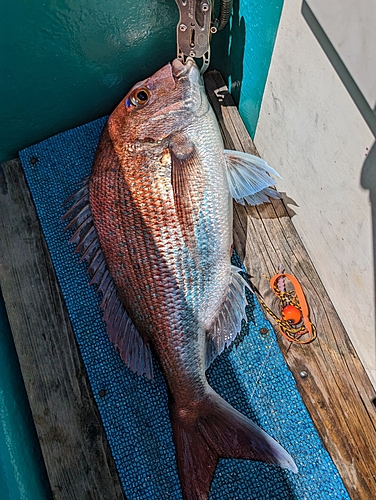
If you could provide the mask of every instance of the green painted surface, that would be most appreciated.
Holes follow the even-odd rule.
[[[217,41],[221,47],[219,51],[214,51],[212,60],[215,66],[223,72],[229,79],[229,87],[239,107],[240,113],[250,134],[254,137],[273,50],[283,4],[283,0],[234,0],[234,11],[230,26],[225,29],[225,37]],[[223,56],[228,46],[228,58]]]
[[[14,158],[19,150],[59,132],[79,125],[110,112],[134,82],[149,75],[176,55],[175,28],[178,18],[178,12],[174,0],[148,0],[140,2],[133,0],[54,0],[34,2],[27,0],[14,0],[2,3],[0,21],[0,47],[1,61],[0,102],[1,116],[0,161]]]
[[[0,291],[0,351],[1,355],[0,370],[0,499],[5,500],[46,500],[51,498],[50,489],[41,454],[24,386],[22,380],[9,325],[6,318],[4,302]]]
[[[243,74],[240,80],[241,84],[239,107],[240,113],[252,137],[254,137],[260,110],[263,95],[268,73],[276,35],[283,4],[283,0],[265,0],[261,1],[253,0],[242,1],[240,12],[240,18],[244,16],[244,23],[246,27],[246,39],[244,55],[244,59]]]
[[[179,16],[174,0],[149,0],[142,2],[130,0],[51,0],[44,2],[32,2],[28,0],[12,0],[1,4],[0,29],[0,124],[0,162],[14,158],[19,150],[59,132],[87,122],[110,112],[135,82],[146,77],[175,57],[175,26]],[[48,484],[8,324],[1,295],[0,297],[0,498],[6,500],[20,499],[43,500],[49,497]],[[234,0],[234,15],[230,25],[222,32],[213,37],[212,50],[212,62],[229,80],[231,91],[239,104],[240,112],[252,136],[255,131],[282,6],[283,0]]]

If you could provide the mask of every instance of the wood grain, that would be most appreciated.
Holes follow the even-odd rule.
[[[44,238],[19,160],[15,160],[2,164],[0,172],[0,282],[28,396],[54,498],[61,500],[104,500],[125,499],[123,494],[101,421],[78,349]]]
[[[254,283],[263,295],[266,303],[277,312],[274,296],[265,277],[274,276],[280,262],[284,267],[285,271],[294,275],[302,285],[311,313],[311,318],[317,327],[318,337],[313,343],[306,345],[291,344],[277,333],[279,344],[287,363],[295,378],[299,390],[325,447],[330,454],[352,499],[371,500],[376,498],[376,422],[375,391],[361,363],[290,218],[288,208],[283,201],[278,200],[258,207],[244,207],[234,203],[234,245]],[[242,150],[254,154],[258,154],[220,74],[214,71],[206,75],[205,82],[209,96],[218,118],[226,148]],[[309,375],[305,378],[299,376],[302,371]]]

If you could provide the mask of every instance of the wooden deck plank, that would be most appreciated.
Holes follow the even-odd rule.
[[[27,392],[54,498],[61,500],[105,500],[125,499],[117,473],[71,326],[49,254],[19,160],[15,160],[2,165],[0,171],[0,282]]]
[[[306,345],[291,344],[280,335],[276,329],[280,347],[293,374],[299,390],[325,446],[337,467],[352,499],[369,500],[376,498],[376,424],[375,391],[363,367],[289,216],[288,209],[283,201],[274,201],[256,208],[234,204],[234,242],[236,251],[244,262],[248,273],[253,277],[252,281],[264,296],[266,303],[277,311],[276,300],[265,277],[274,275],[279,263],[299,280],[304,290],[311,313],[311,318],[317,327],[318,337],[313,343]],[[212,104],[218,117],[226,148],[243,150],[253,154],[258,153],[246,130],[231,96],[227,91],[224,81],[218,72],[211,72],[206,75],[205,81]],[[299,375],[304,371],[308,375],[305,379]]]

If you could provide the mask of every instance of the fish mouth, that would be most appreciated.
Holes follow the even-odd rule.
[[[171,72],[175,82],[175,84],[181,88],[183,93],[185,105],[185,110],[194,113],[202,114],[206,112],[207,106],[203,106],[203,102],[205,104],[203,80],[201,76],[200,71],[193,58],[188,57],[184,65],[179,59],[174,59],[171,64]]]
[[[177,58],[173,60],[171,65],[172,67],[172,73],[175,80],[179,80],[180,78],[187,77],[192,81],[199,81],[200,77],[200,73],[198,68],[193,58],[188,57],[185,64],[184,64]]]

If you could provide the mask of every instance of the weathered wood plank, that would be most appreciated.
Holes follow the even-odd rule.
[[[15,160],[2,164],[0,172],[0,282],[27,392],[54,498],[62,500],[104,500],[125,499],[123,494],[101,421],[78,349],[48,251],[20,163]]]
[[[376,409],[373,403],[375,392],[319,277],[296,231],[283,201],[274,201],[256,208],[234,204],[234,239],[235,249],[244,262],[247,270],[256,286],[264,296],[266,303],[273,308],[276,301],[265,276],[272,277],[281,262],[286,271],[295,275],[302,285],[311,311],[311,318],[317,327],[318,337],[316,341],[304,346],[290,343],[278,334],[279,345],[294,376],[300,392],[322,440],[338,469],[352,499],[369,500],[376,498]],[[206,75],[205,82],[224,137],[225,147],[257,154],[256,148],[248,134],[232,99],[219,72],[211,72]],[[304,370],[309,375],[303,379],[299,374]]]

